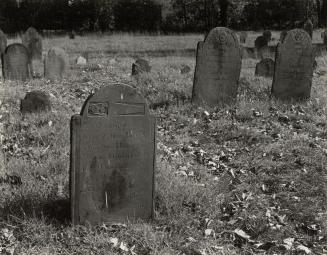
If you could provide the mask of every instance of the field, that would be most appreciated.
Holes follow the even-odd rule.
[[[4,81],[0,83],[0,138],[2,146],[0,170],[0,254],[168,254],[202,255],[207,254],[327,254],[327,56],[317,57],[318,67],[314,74],[311,100],[304,102],[279,102],[269,98],[272,79],[254,77],[255,59],[243,59],[238,99],[235,106],[221,109],[207,108],[198,108],[190,103],[195,63],[195,57],[189,50],[194,50],[202,35],[168,36],[153,36],[117,34],[113,35],[90,35],[72,40],[63,37],[44,40],[44,52],[54,45],[64,48],[69,53],[71,66],[63,81],[53,83],[41,78],[25,83]],[[133,222],[126,224],[72,227],[70,222],[69,193],[70,117],[80,112],[83,103],[89,94],[106,85],[118,82],[129,84],[138,88],[147,99],[152,113],[156,116],[158,128],[157,136],[155,218],[152,222]],[[22,116],[19,111],[20,101],[30,90],[41,90],[50,93],[52,104],[52,112]],[[153,72],[131,78],[131,68],[135,56],[143,56],[151,62]],[[80,68],[74,64],[76,57],[85,51],[89,51],[89,64]],[[191,72],[182,75],[180,70],[183,65],[191,66]],[[321,42],[320,35],[316,30],[314,37],[314,42]],[[253,43],[256,33],[250,33],[249,44]],[[279,40],[276,31],[273,36]]]

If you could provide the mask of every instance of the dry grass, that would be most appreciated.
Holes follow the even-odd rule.
[[[327,57],[318,57],[318,69],[314,77],[312,99],[304,103],[284,103],[270,100],[268,96],[272,80],[253,76],[256,60],[246,59],[243,63],[238,101],[234,108],[212,109],[196,108],[190,104],[195,58],[186,56],[147,57],[153,67],[151,73],[136,78],[130,77],[132,56],[121,57],[105,53],[110,49],[132,51],[194,48],[201,35],[177,37],[168,36],[156,37],[133,37],[125,35],[79,38],[75,40],[60,38],[45,41],[45,50],[54,45],[67,49],[73,64],[76,53],[88,49],[98,51],[89,58],[92,65],[101,65],[99,69],[81,68],[72,65],[63,82],[51,83],[43,79],[34,80],[24,84],[13,82],[1,82],[1,107],[0,127],[2,147],[0,176],[18,177],[0,184],[0,247],[15,248],[18,254],[132,254],[110,244],[110,238],[117,238],[137,254],[221,254],[293,254],[300,253],[299,244],[318,254],[324,254],[327,234],[327,172],[326,168],[327,134],[327,99],[325,65]],[[91,92],[115,81],[135,85],[146,97],[151,106],[163,104],[166,108],[151,110],[158,120],[158,136],[155,221],[117,227],[106,225],[91,227],[71,227],[69,216],[69,117],[79,112],[84,101]],[[50,92],[53,109],[48,113],[23,117],[19,111],[19,103],[27,91],[36,89]],[[183,64],[189,65],[193,71],[187,74],[181,74],[180,69]],[[294,238],[292,248],[285,251],[284,242],[288,238]],[[14,238],[4,237],[3,228],[13,232]],[[252,239],[240,237],[238,229],[243,230]],[[213,231],[210,235],[204,235],[209,228]],[[266,245],[260,252],[260,244]],[[203,113],[209,111],[209,116]]]

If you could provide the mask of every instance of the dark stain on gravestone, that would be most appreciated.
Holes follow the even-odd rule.
[[[291,99],[296,100],[306,99],[310,98],[311,89],[313,73],[314,55],[311,39],[308,33],[301,29],[295,29],[288,32],[286,37],[283,42],[279,44],[276,52],[275,69],[272,88],[272,96],[283,100],[287,100]]]
[[[149,115],[149,111],[144,98],[137,93],[135,89],[127,85],[116,84],[101,89],[86,100],[80,115],[76,115],[72,118],[71,127],[71,207],[73,224],[83,224],[87,223],[96,224],[104,222],[121,222],[152,218],[153,214],[155,143],[155,118]]]
[[[229,105],[234,103],[237,96],[238,84],[241,68],[241,51],[239,45],[238,39],[233,31],[223,27],[217,27],[211,31],[204,42],[199,42],[197,49],[196,65],[194,77],[194,82],[192,96],[192,102],[198,104],[206,104],[211,107],[218,106]]]
[[[5,52],[2,56],[2,67],[3,75],[5,80],[20,80],[25,81],[31,78],[31,65],[30,56],[28,51],[24,45],[22,44],[15,43],[10,45],[6,48]]]

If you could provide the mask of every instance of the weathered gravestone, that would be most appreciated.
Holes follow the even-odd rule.
[[[274,73],[274,60],[273,60],[269,58],[266,58],[257,63],[255,71],[255,75],[260,76],[269,77],[273,77]]]
[[[7,46],[7,38],[3,31],[0,28],[0,54],[3,54],[4,53]]]
[[[46,79],[54,80],[58,80],[62,79],[65,72],[68,67],[69,63],[68,55],[66,53],[63,49],[59,48],[53,48],[51,49],[50,49],[45,59],[44,75]]]
[[[312,81],[314,54],[310,36],[303,29],[295,29],[288,32],[286,37],[283,42],[277,46],[275,70],[272,88],[272,96],[281,99],[296,99],[294,100],[306,99],[310,97]]]
[[[5,51],[2,58],[3,62],[2,63],[3,76],[5,80],[18,80],[25,81],[31,78],[31,63],[29,53],[27,49],[24,45],[17,43],[8,46]]]
[[[31,27],[27,29],[27,30],[23,36],[22,38],[22,42],[29,51],[32,60],[37,59],[42,59],[42,38],[39,34],[35,28]]]
[[[304,24],[303,28],[309,35],[312,40],[313,32],[313,24],[311,20],[312,19],[307,19],[305,23]]]
[[[271,41],[272,37],[272,35],[271,31],[267,30],[265,31],[264,31],[262,35],[264,35],[262,36],[266,38],[268,42]]]
[[[234,102],[237,96],[238,84],[241,68],[241,52],[237,37],[233,31],[223,27],[218,27],[211,30],[205,41],[198,43],[194,81],[192,97],[192,102],[198,104],[206,104],[209,106],[213,106],[231,104]]]
[[[288,32],[287,30],[283,30],[280,34],[280,42],[283,42]]]
[[[140,58],[138,58],[134,64],[133,62],[132,69],[132,75],[137,75],[141,73],[146,73],[151,72],[151,67],[148,61],[144,59]]]
[[[73,116],[71,123],[71,204],[73,224],[96,224],[104,222],[124,222],[128,220],[148,219],[153,218],[154,181],[155,147],[155,118],[150,115],[145,99],[130,86],[121,84],[103,87],[94,95],[88,98],[83,107],[80,115]]]
[[[325,30],[321,33],[321,37],[323,40],[323,44],[326,45],[327,45],[327,29]]]
[[[23,114],[28,113],[36,113],[43,112],[51,110],[51,106],[50,97],[47,93],[40,91],[31,91],[33,92],[28,92],[23,100],[21,101],[20,110]]]

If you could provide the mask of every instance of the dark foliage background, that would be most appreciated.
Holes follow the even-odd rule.
[[[287,29],[301,26],[307,18],[311,18],[316,27],[325,27],[327,23],[327,0],[199,0],[0,0],[0,27],[7,33],[14,33],[25,30],[28,26],[33,26],[40,30],[73,30],[77,32],[96,31],[114,31],[167,32],[205,32],[216,26],[226,26],[236,29]]]

